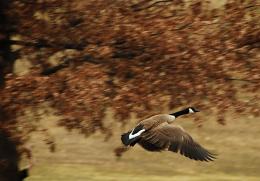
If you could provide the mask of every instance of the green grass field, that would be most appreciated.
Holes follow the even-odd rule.
[[[42,142],[42,137],[38,135],[33,135],[33,150],[35,161],[35,165],[32,170],[31,175],[27,180],[30,181],[86,181],[101,181],[105,180],[112,181],[119,181],[123,180],[130,181],[166,181],[170,180],[179,181],[228,181],[232,180],[237,181],[256,181],[260,180],[260,118],[240,118],[236,117],[232,118],[228,121],[226,126],[222,126],[211,120],[207,120],[202,128],[197,128],[191,120],[192,117],[184,119],[180,118],[175,122],[181,125],[200,143],[210,150],[219,154],[218,159],[214,162],[207,163],[190,160],[177,154],[168,152],[160,153],[150,153],[137,146],[130,150],[119,160],[114,156],[113,149],[120,145],[120,136],[121,132],[117,127],[113,138],[104,143],[102,136],[97,134],[87,139],[75,132],[68,133],[62,128],[55,126],[55,117],[50,117],[44,125],[49,128],[57,143],[57,151],[54,153],[50,153]],[[126,129],[130,128],[132,124],[129,124]]]

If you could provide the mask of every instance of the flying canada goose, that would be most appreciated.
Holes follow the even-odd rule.
[[[181,155],[183,155],[191,159],[203,161],[212,161],[215,159],[215,155],[211,153],[194,141],[192,137],[181,127],[176,125],[171,125],[171,123],[179,116],[191,113],[199,112],[200,111],[192,107],[189,107],[185,109],[171,114],[162,114],[156,115],[142,121],[132,130],[126,133],[122,134],[121,138],[122,142],[125,146],[133,146],[137,143],[147,150],[156,152],[165,150],[172,151],[177,153],[179,151]]]

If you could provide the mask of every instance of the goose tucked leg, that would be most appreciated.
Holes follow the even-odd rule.
[[[140,140],[140,136],[145,130],[142,125],[138,125],[138,126],[133,129],[133,130],[123,134],[121,136],[122,143],[126,146],[131,145],[129,146],[133,146]]]

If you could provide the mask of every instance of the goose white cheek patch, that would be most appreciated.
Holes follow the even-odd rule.
[[[194,113],[194,112],[190,107],[189,109],[189,113]]]
[[[173,115],[166,115],[168,116],[167,119],[174,120],[177,118]]]
[[[133,133],[132,135],[133,131],[129,134],[129,139],[132,139],[141,135],[145,130],[146,129],[143,129],[138,132],[134,134]]]

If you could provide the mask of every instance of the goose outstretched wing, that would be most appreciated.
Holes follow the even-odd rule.
[[[190,135],[182,128],[178,126],[171,125],[166,123],[167,124],[162,124],[153,129],[150,130],[142,134],[140,141],[138,143],[145,149],[149,151],[158,151],[167,150],[175,152],[180,152],[180,154],[185,156],[191,159],[203,161],[213,161],[215,158],[215,154],[210,153],[209,151],[204,148],[194,141]]]

